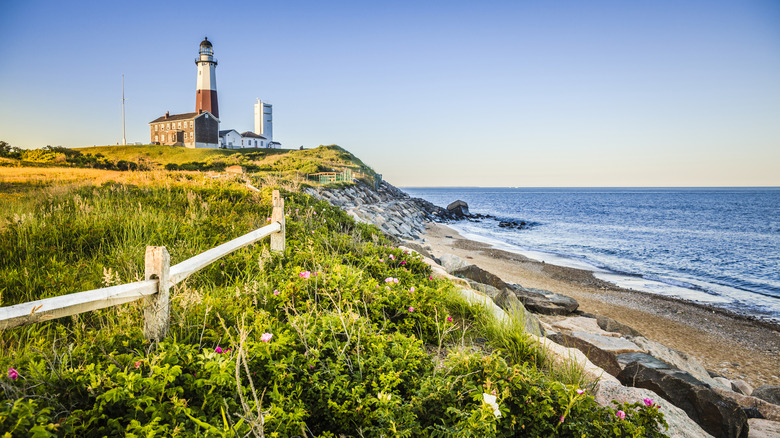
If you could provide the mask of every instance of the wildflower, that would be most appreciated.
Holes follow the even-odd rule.
[[[586,391],[582,389],[577,389],[576,392],[580,395],[584,394]],[[646,398],[645,400],[647,400]]]
[[[410,292],[415,292],[415,288],[413,287],[411,287],[410,290]]]
[[[565,419],[565,417],[566,416],[562,415],[559,420],[560,423],[563,423]]]
[[[408,263],[405,261],[401,261],[401,265],[405,265]]]
[[[496,396],[491,394],[483,393],[483,401],[487,404],[493,409],[493,413],[496,418],[501,418],[501,413],[499,409],[499,407],[496,401]]]
[[[142,361],[136,361],[134,364],[134,365],[136,369],[140,368],[141,364],[142,366]]]
[[[260,340],[263,342],[268,342],[272,339],[273,335],[274,334],[268,333],[263,333],[261,336]]]
[[[392,283],[393,281],[393,277],[389,277],[384,280],[387,283]]]
[[[408,311],[411,312],[409,313],[414,312],[414,308],[410,306],[408,309]]]
[[[297,208],[296,207],[295,212],[299,212],[299,209]]]
[[[399,279],[397,278],[393,278],[393,282],[397,284],[398,282],[399,284]]]
[[[395,258],[393,254],[390,254],[389,257],[391,260],[395,260]]]
[[[8,370],[8,375],[9,379],[14,380],[18,379],[18,371],[13,367],[9,367]]]
[[[620,410],[618,410],[616,414],[617,417],[622,420],[625,419],[626,415],[624,411]]]
[[[311,274],[311,272],[309,271],[303,271],[299,273],[299,278],[308,279],[310,278]]]
[[[267,221],[270,222],[271,220],[270,216],[269,218],[268,216]]]
[[[223,349],[221,347],[217,346],[214,351],[219,354],[222,354],[223,353]]]
[[[433,280],[433,276],[429,276],[428,278],[429,280]]]
[[[384,263],[384,260],[380,258],[379,261],[379,262]]]
[[[454,319],[450,316],[447,317],[447,322],[452,322],[453,320]]]
[[[644,398],[643,401],[646,406],[652,406],[654,404],[654,400],[649,398]]]

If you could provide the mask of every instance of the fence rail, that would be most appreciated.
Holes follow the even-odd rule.
[[[271,251],[283,252],[285,248],[284,200],[279,194],[278,190],[274,190],[272,198],[272,223],[202,253],[171,267],[169,255],[165,247],[147,247],[145,257],[145,280],[141,281],[55,297],[0,308],[0,330],[60,318],[127,303],[145,298],[144,317],[144,334],[147,339],[161,341],[167,333],[169,318],[169,289],[184,280],[189,276],[228,254],[252,244],[268,236],[271,237]]]

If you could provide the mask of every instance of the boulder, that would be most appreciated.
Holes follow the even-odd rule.
[[[482,292],[487,295],[492,299],[494,299],[498,296],[501,291],[495,287],[477,282],[469,279],[465,279],[468,283],[472,289]]]
[[[754,390],[752,386],[743,380],[735,380],[731,382],[733,391],[747,396],[751,396],[753,391]]]
[[[545,331],[540,322],[532,313],[528,312],[522,304],[509,289],[503,289],[493,300],[495,304],[505,311],[511,317],[523,325],[526,332],[539,336],[545,336]]]
[[[750,429],[749,438],[775,438],[780,437],[780,423],[763,419],[749,419],[748,421]]]
[[[632,362],[625,367],[617,377],[625,385],[649,389],[655,392],[663,398],[686,412],[688,416],[709,433],[718,438],[723,437],[748,438],[747,416],[739,405],[733,401],[706,387],[688,373],[678,370],[653,369],[638,362]]]
[[[475,265],[468,265],[450,272],[454,275],[465,278],[487,285],[491,286],[499,290],[507,289],[510,286],[499,277]]]
[[[627,387],[611,381],[600,381],[593,397],[600,406],[614,407],[612,401],[633,403],[647,398],[655,401],[668,424],[667,435],[676,438],[709,438],[712,436],[707,433],[696,423],[681,409],[663,399],[657,394],[650,390],[642,388]]]
[[[546,336],[551,340],[561,345],[572,348],[576,348],[585,354],[585,355],[592,363],[601,368],[611,375],[616,376],[620,373],[621,368],[616,358],[615,354],[606,351],[589,342],[579,338],[561,333],[557,333]]]
[[[725,397],[731,399],[745,409],[755,409],[761,416],[757,418],[763,418],[774,421],[780,421],[780,406],[776,405],[755,397],[743,395],[738,393],[717,388],[713,389]]]
[[[621,323],[611,318],[604,316],[597,316],[596,318],[598,326],[604,330],[610,332],[614,332],[619,333],[623,335],[630,336],[642,336],[638,331],[627,325]]]
[[[644,352],[641,348],[632,342],[624,338],[608,336],[603,336],[590,333],[576,331],[571,333],[572,336],[594,345],[601,349],[614,354],[637,352]]]
[[[632,341],[645,350],[651,355],[677,368],[689,373],[702,382],[710,386],[724,389],[731,390],[731,385],[730,381],[726,383],[721,382],[711,376],[702,363],[686,353],[671,348],[659,343],[652,341],[640,336],[632,338]]]
[[[469,211],[467,203],[461,200],[456,200],[448,205],[447,209],[450,214],[457,218],[461,218],[469,216]]]
[[[469,264],[463,259],[455,255],[447,253],[444,253],[439,257],[441,266],[449,273],[462,268]]]
[[[753,390],[752,396],[763,400],[776,405],[780,405],[780,386],[767,385],[763,385]]]
[[[569,315],[578,309],[578,302],[573,298],[541,289],[531,288],[524,288],[518,285],[510,285],[520,301],[532,312],[548,315]]]
[[[574,317],[569,317],[552,323],[552,326],[561,331],[568,333],[579,331],[606,336],[613,336],[612,333],[602,330],[596,323],[595,319],[581,316]]]

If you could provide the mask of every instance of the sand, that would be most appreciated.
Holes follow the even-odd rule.
[[[758,321],[722,310],[684,301],[618,287],[595,278],[589,271],[557,266],[529,259],[521,255],[496,249],[487,244],[463,238],[454,230],[444,225],[431,223],[421,245],[437,257],[445,253],[453,254],[501,277],[504,281],[563,294],[576,299],[584,312],[607,316],[632,327],[649,339],[687,353],[702,362],[707,369],[732,380],[742,379],[755,387],[767,384],[780,386],[780,326],[764,321]]]

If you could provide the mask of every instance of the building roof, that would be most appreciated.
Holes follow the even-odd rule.
[[[148,123],[151,124],[161,122],[175,121],[182,120],[188,120],[196,118],[205,114],[207,114],[219,122],[219,119],[210,112],[208,111],[201,112],[195,112],[178,114],[170,115],[167,112],[166,115],[160,117]]]
[[[153,123],[169,121],[188,120],[194,118],[199,114],[196,112],[186,113],[170,115],[166,116],[162,116],[149,123]]]
[[[204,41],[200,43],[200,46],[203,47],[212,47],[212,43],[207,40],[207,37],[204,37]]]
[[[242,137],[255,138],[261,139],[265,140],[266,138],[251,131],[247,131],[241,134]]]
[[[232,131],[237,133],[235,134],[240,134],[234,129],[231,129],[227,130],[220,130],[218,135],[221,137],[225,136],[228,133]]]

